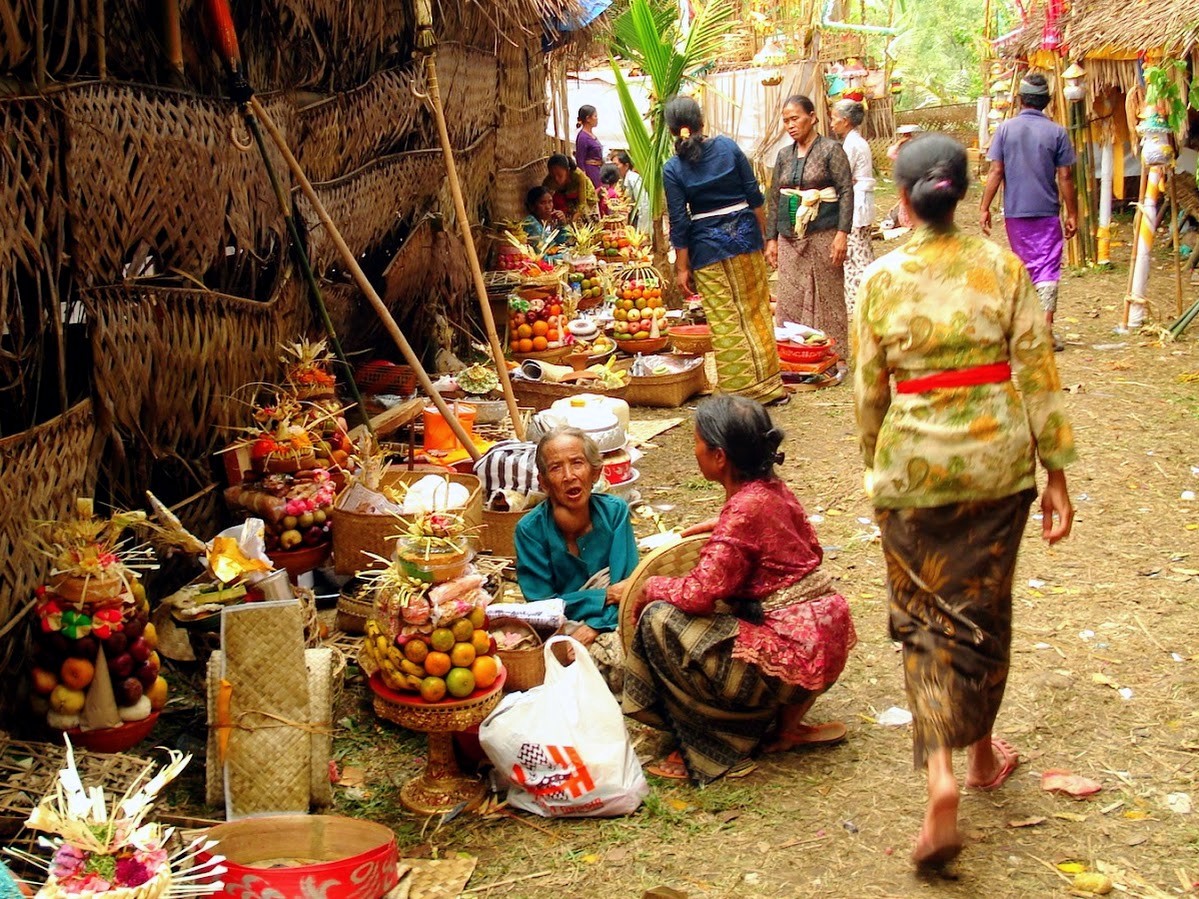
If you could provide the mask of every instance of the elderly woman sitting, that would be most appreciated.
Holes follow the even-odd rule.
[[[857,638],[848,605],[821,568],[822,549],[799,501],[774,471],[782,436],[761,404],[743,397],[723,395],[704,401],[695,412],[695,454],[702,476],[725,487],[726,501],[717,519],[690,528],[683,534],[711,532],[695,569],[685,577],[650,577],[641,596],[628,597],[639,614],[626,664],[623,704],[624,713],[650,726],[673,732],[681,749],[646,770],[659,776],[707,782],[721,776],[739,776],[753,769],[750,759],[772,728],[777,732],[768,752],[843,740],[847,729],[839,722],[809,726],[801,721],[816,699],[836,681]]]
[[[550,431],[537,444],[536,461],[541,487],[549,499],[521,518],[515,533],[518,583],[525,598],[532,601],[554,597],[564,599],[566,614],[575,625],[570,635],[590,649],[602,672],[614,665],[618,673],[622,662],[615,631],[624,584],[639,560],[627,502],[617,497],[592,493],[602,471],[602,457],[594,441],[578,428],[560,428]]]

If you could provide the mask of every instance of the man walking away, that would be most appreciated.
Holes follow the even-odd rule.
[[[1046,315],[1051,332],[1056,311],[1064,242],[1076,234],[1078,217],[1077,198],[1071,170],[1076,156],[1065,129],[1053,122],[1044,112],[1050,101],[1049,85],[1044,74],[1034,73],[1024,76],[1019,85],[1020,113],[999,125],[987,154],[991,165],[982,196],[980,221],[983,234],[991,234],[991,205],[1001,184],[1005,188],[1003,205],[1006,230],[1011,248],[1027,267]],[[1064,231],[1059,211],[1063,202],[1066,209]],[[1065,347],[1054,335],[1054,349],[1060,351]]]

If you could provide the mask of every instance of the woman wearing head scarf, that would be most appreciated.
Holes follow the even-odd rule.
[[[1073,514],[1063,469],[1076,458],[1049,331],[1027,271],[1016,256],[982,238],[965,235],[954,224],[955,209],[968,190],[966,150],[948,136],[932,135],[913,140],[900,150],[894,170],[901,202],[916,226],[910,241],[868,268],[860,291],[856,321],[855,401],[862,451],[880,529],[889,586],[891,635],[903,644],[905,685],[912,714],[915,763],[927,769],[928,805],[912,858],[917,867],[939,867],[958,855],[963,845],[957,824],[959,793],[953,769],[953,749],[967,748],[966,787],[987,791],[1001,787],[1020,761],[1014,746],[992,735],[1009,671],[1012,617],[1011,594],[1017,554],[1036,487],[1036,460],[1048,471],[1041,503],[1043,538],[1052,544],[1069,535]]]

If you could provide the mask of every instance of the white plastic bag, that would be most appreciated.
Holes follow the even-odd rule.
[[[628,735],[620,708],[584,646],[570,637],[554,636],[544,646],[546,673],[544,684],[524,692],[508,694],[480,726],[479,741],[508,789],[508,804],[547,817],[606,817],[632,813],[637,809],[649,790]],[[574,648],[575,661],[570,666],[562,667],[551,647],[562,642]]]

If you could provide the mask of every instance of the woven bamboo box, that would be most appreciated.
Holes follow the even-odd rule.
[[[667,408],[679,407],[707,387],[704,365],[700,364],[682,372],[631,378],[627,394],[624,398],[632,406]]]
[[[517,524],[529,510],[518,512],[500,512],[483,509],[482,514],[482,527],[480,541],[482,549],[495,555],[515,559],[514,537]]]
[[[336,503],[332,513],[332,528],[335,571],[340,574],[354,574],[361,571],[382,567],[382,563],[366,554],[371,553],[384,558],[391,558],[397,535],[403,532],[409,523],[409,517],[358,513],[339,509]],[[470,494],[464,509],[452,511],[462,515],[468,528],[478,529],[482,522],[483,503],[481,482],[475,475],[448,471],[389,469],[382,477],[380,486],[410,485],[431,474],[436,474],[465,487]]]

